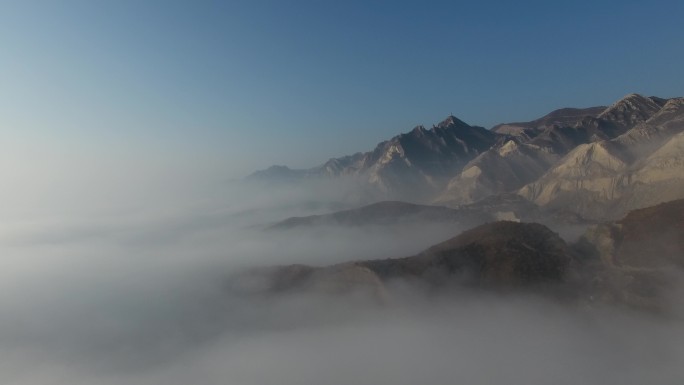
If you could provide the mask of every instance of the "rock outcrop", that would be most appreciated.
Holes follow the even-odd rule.
[[[630,210],[684,197],[684,148],[682,143],[684,127],[684,99],[674,99],[666,102],[663,107],[646,120],[614,139],[580,145],[569,153],[539,179],[521,188],[518,193],[536,204],[551,210],[562,208],[569,209],[585,217],[599,219],[620,217]],[[645,114],[658,107],[654,102],[641,109],[635,110],[633,115],[622,116],[621,122],[643,119]]]

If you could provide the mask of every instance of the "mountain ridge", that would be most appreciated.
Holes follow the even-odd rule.
[[[540,206],[553,207],[570,207],[581,215],[598,219],[619,217],[630,210],[684,197],[684,147],[682,147],[684,126],[684,99],[679,98],[665,103],[668,109],[660,114],[660,110],[654,113],[647,119],[643,119],[628,131],[612,139],[588,143],[578,146],[561,159],[541,177],[520,189],[517,193]]]
[[[424,126],[417,126],[410,131],[397,135],[386,141],[379,142],[373,150],[337,158],[331,158],[323,164],[309,169],[299,170],[278,167],[257,171],[246,178],[253,180],[268,179],[285,180],[327,177],[356,176],[378,192],[380,196],[412,201],[426,200],[444,185],[456,170],[473,158],[493,145],[498,135],[484,128],[467,124],[452,115],[427,130]],[[414,187],[407,189],[407,183]]]
[[[356,295],[381,303],[406,294],[406,289],[426,290],[430,293],[453,293],[452,289],[488,290],[502,293],[522,291],[585,306],[601,303],[617,304],[644,310],[663,311],[668,307],[666,292],[672,289],[671,282],[663,272],[672,267],[684,267],[684,198],[646,208],[631,211],[620,220],[598,224],[588,229],[577,242],[568,243],[555,232],[542,224],[499,221],[481,224],[409,256],[345,262],[327,266],[287,265],[253,269],[241,273],[231,279],[231,288],[241,294],[266,294],[279,296],[289,293],[311,293],[337,296]],[[400,292],[392,291],[395,283],[400,283]]]
[[[678,145],[670,145],[669,161],[663,159],[661,151],[658,159],[648,157],[681,130],[684,99],[651,97],[630,93],[607,107],[571,108],[559,109],[533,121],[498,125],[489,130],[468,124],[452,115],[428,129],[421,125],[377,144],[373,150],[330,159],[321,165],[308,169],[294,170],[281,165],[255,172],[248,179],[296,182],[309,179],[351,177],[360,187],[357,204],[366,204],[378,201],[395,200],[423,204],[435,204],[453,207],[473,203],[490,196],[514,193],[543,206],[558,200],[557,208],[563,206],[563,199],[551,197],[563,191],[581,191],[584,182],[590,188],[617,190],[598,181],[588,182],[587,175],[622,174],[609,182],[617,186],[635,175],[647,184],[652,182],[636,169],[649,170],[643,162],[669,162],[671,168],[676,169]],[[646,194],[640,186],[632,195],[632,204],[615,203],[623,207],[615,210],[600,209],[595,216],[614,216],[641,205],[659,203],[651,199],[640,203]],[[584,203],[569,203],[579,215],[585,216],[595,207]],[[623,194],[602,194],[601,202],[612,202]],[[595,199],[591,194],[578,194],[580,200]],[[672,199],[684,196],[684,191],[667,195]],[[668,174],[676,180],[675,170]]]

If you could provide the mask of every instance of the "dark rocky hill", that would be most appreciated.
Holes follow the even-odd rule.
[[[290,217],[267,228],[273,230],[289,229],[301,227],[324,225],[356,226],[373,225],[388,225],[412,222],[454,222],[467,219],[464,215],[460,215],[458,210],[437,206],[421,205],[398,201],[384,201],[358,208],[340,211],[329,214],[300,217]]]
[[[458,283],[464,285],[482,287],[522,287],[548,283],[559,283],[564,281],[566,272],[571,264],[571,259],[566,243],[556,234],[543,225],[532,223],[522,223],[503,221],[478,226],[442,243],[434,246],[417,255],[405,258],[358,262],[377,274],[383,280],[402,279],[417,280],[432,286]]]
[[[684,199],[630,212],[621,220],[594,226],[576,243],[569,245],[557,234],[542,224],[501,221],[480,225],[413,256],[351,262],[325,267],[294,265],[256,269],[239,275],[231,280],[231,288],[241,293],[277,295],[285,293],[308,293],[342,295],[354,294],[375,301],[383,302],[393,297],[393,284],[401,283],[433,293],[450,293],[455,290],[523,291],[588,306],[598,302],[658,311],[667,310],[669,294],[674,288],[673,273],[684,266]]]

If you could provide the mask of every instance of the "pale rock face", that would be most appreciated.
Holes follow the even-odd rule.
[[[303,170],[291,170],[286,168],[265,172],[261,171],[253,174],[254,179],[266,179],[295,181],[299,178],[326,178],[348,177],[361,187],[361,202],[384,200],[402,200],[416,202],[427,202],[447,186],[448,181],[461,171],[464,165],[496,143],[499,135],[481,127],[470,126],[455,117],[451,116],[430,129],[419,126],[410,131],[380,143],[371,151],[329,160],[321,166]],[[270,178],[275,174],[287,174],[285,178]]]
[[[620,197],[625,183],[623,176],[615,170],[614,163],[611,168],[610,160],[607,165],[599,162],[588,162],[583,159],[572,156],[567,163],[563,163],[539,180],[521,188],[518,193],[522,196],[540,206],[551,206],[551,208],[563,208],[566,199],[570,199],[569,203],[573,204],[572,210],[579,210],[581,214],[586,215],[585,211],[589,211],[589,207],[584,207],[571,199],[583,196],[582,201],[589,201],[593,204],[602,204]]]
[[[384,199],[400,199],[412,201],[424,201],[445,187],[448,181],[470,160],[493,145],[497,135],[482,128],[470,126],[454,117],[449,118],[430,129],[419,126],[408,133],[400,135],[378,145],[374,151],[366,154],[364,165],[352,172],[382,193]]]
[[[626,166],[625,162],[613,151],[605,143],[592,143],[579,146],[565,157],[561,161],[559,165],[551,170],[549,174],[561,177],[574,177],[576,178],[610,176],[615,174],[624,170]]]
[[[561,160],[542,177],[520,189],[518,194],[539,205],[549,208],[568,208],[588,218],[616,218],[630,210],[684,197],[684,109],[681,97],[664,103],[662,109],[624,134],[612,140],[580,145]],[[635,111],[633,99],[642,102],[646,98],[629,97],[618,103],[620,112],[628,107]],[[637,106],[651,109],[656,103],[645,102]]]
[[[559,158],[551,151],[540,151],[540,147],[527,144],[518,143],[514,140],[508,140],[500,147],[489,150],[468,163],[460,174],[450,180],[446,191],[434,201],[441,204],[454,205],[471,203],[488,196],[511,191],[535,179],[539,176]]]
[[[513,211],[502,211],[500,212],[496,212],[494,216],[497,221],[505,221],[520,222],[520,220]]]
[[[462,178],[465,179],[472,178],[476,178],[482,174],[482,170],[477,166],[473,166],[466,169],[466,170],[461,173]]]
[[[405,155],[402,147],[398,145],[392,145],[381,157],[378,162],[380,165],[384,165],[388,163],[397,158],[404,158]]]
[[[638,166],[630,177],[631,187],[629,197],[621,204],[626,209],[644,207],[682,198],[684,197],[684,132],[674,136],[645,160],[638,162]]]
[[[649,183],[659,182],[667,180],[675,180],[684,179],[684,132],[674,136],[664,145],[658,150],[648,157],[644,165],[639,171],[635,173],[634,182]]]
[[[630,94],[608,107],[568,108],[557,110],[531,122],[511,123],[494,127],[492,131],[469,125],[452,116],[429,129],[422,126],[378,144],[372,151],[331,159],[321,166],[305,170],[292,170],[282,166],[256,173],[264,177],[277,177],[289,181],[312,177],[347,178],[360,186],[359,201],[397,200],[453,206],[474,203],[489,197],[512,193],[548,208],[566,209],[590,217],[607,215],[606,206],[613,216],[627,209],[642,207],[644,203],[681,195],[681,139],[670,140],[684,129],[684,98],[663,99]]]
[[[498,151],[499,155],[503,157],[516,151],[518,151],[518,147],[517,143],[513,140],[508,140]]]
[[[586,152],[563,164],[555,175],[573,174],[566,176],[576,178],[588,172],[596,177],[603,175],[602,180],[580,180],[580,185],[597,194],[602,199],[613,199],[619,191],[615,188],[624,182],[612,176],[626,165],[619,154],[611,153],[611,149],[586,145],[611,139],[625,132],[636,124],[642,123],[661,109],[660,105],[650,98],[631,94],[611,106],[582,109],[560,109],[534,121],[500,125],[493,128],[496,132],[508,135],[509,139],[485,152],[466,165],[461,173],[449,181],[447,188],[434,202],[449,205],[468,204],[492,195],[513,192],[538,179],[567,154],[579,149]],[[527,187],[525,196],[533,195],[537,203],[552,199],[555,192],[574,190],[576,181],[559,180],[558,183],[549,183]]]

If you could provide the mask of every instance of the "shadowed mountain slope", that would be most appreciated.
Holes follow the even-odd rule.
[[[423,201],[427,200],[443,189],[447,181],[451,178],[469,161],[492,146],[499,135],[481,127],[471,126],[453,116],[448,118],[429,129],[419,125],[410,131],[380,143],[371,151],[329,160],[320,166],[305,170],[293,170],[279,166],[256,172],[247,178],[253,180],[274,180],[350,176],[357,178],[366,186],[368,198],[398,199],[413,201]]]
[[[431,285],[442,285],[455,281],[461,284],[489,287],[504,286],[525,286],[551,282],[557,283],[562,281],[571,261],[566,244],[559,236],[544,226],[536,223],[522,223],[503,221],[478,226],[442,243],[438,244],[415,256],[404,258],[359,262],[358,264],[367,267],[384,280],[400,278],[407,279],[416,279]]]
[[[395,284],[409,284],[408,288],[446,293],[464,288],[503,291],[521,290],[588,306],[596,301],[658,311],[667,309],[667,293],[672,290],[672,267],[684,268],[684,199],[631,212],[619,221],[594,226],[576,243],[570,246],[553,231],[541,224],[503,221],[483,224],[409,257],[350,262],[326,267],[294,265],[255,269],[237,276],[231,280],[231,289],[242,294],[278,296],[287,293],[331,294],[337,296],[351,294],[382,303],[404,292],[394,292]]]
[[[385,293],[385,284],[399,279],[435,287],[459,285],[487,288],[501,288],[530,287],[542,284],[560,284],[566,281],[566,273],[572,263],[572,257],[566,243],[557,235],[542,224],[503,221],[483,224],[411,257],[352,262],[326,267],[295,265],[258,269],[242,276],[238,287],[264,292],[280,292],[294,290],[309,290],[313,288],[325,288],[324,292],[340,292],[355,290],[360,286],[365,290],[370,288],[375,293]]]

